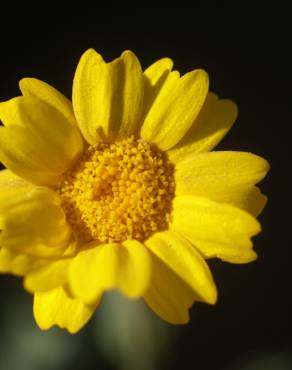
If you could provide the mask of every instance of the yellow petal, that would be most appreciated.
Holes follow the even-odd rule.
[[[204,70],[194,70],[180,78],[177,71],[169,73],[165,82],[159,92],[145,119],[144,123],[141,130],[141,134],[142,138],[149,142],[156,143],[161,150],[168,150],[178,143],[190,128],[197,116],[205,100],[208,90],[208,76]]]
[[[122,248],[119,249],[119,264],[118,283],[118,287],[121,291],[123,293],[130,298],[136,298],[141,297],[147,288],[150,280],[151,274],[151,262],[148,251],[142,244],[137,241],[133,240],[128,240],[123,243]]]
[[[263,194],[261,192],[259,188],[255,186],[247,187],[233,189],[229,188],[225,188],[224,192],[223,189],[224,188],[218,189],[212,193],[218,195],[211,198],[210,199],[221,202],[230,204],[240,208],[250,213],[256,217],[262,212],[267,203],[267,197]]]
[[[256,155],[247,152],[227,151],[220,151],[197,154],[190,154],[182,161],[176,164],[175,168],[176,170],[175,177],[179,187],[185,187],[196,188],[196,186],[208,187],[208,185],[215,186],[233,186],[252,185],[262,180],[265,176],[269,169],[269,165],[267,161]]]
[[[38,267],[42,266],[46,262],[43,260],[35,257],[10,250],[5,248],[0,248],[0,273],[11,273],[20,276],[25,276],[28,272],[33,270]]]
[[[257,217],[261,213],[265,206],[267,202],[267,197],[263,195],[258,187],[254,186],[241,186],[217,185],[208,185],[207,187],[202,184],[196,184],[196,186],[192,186],[183,182],[176,181],[176,195],[194,195],[207,198],[217,202],[230,204],[234,206],[238,207],[248,212]]]
[[[152,87],[156,86],[164,75],[168,75],[168,74],[172,69],[173,65],[173,61],[169,58],[163,58],[151,64],[143,73],[149,82]]]
[[[60,200],[56,193],[49,189],[43,188],[33,188],[22,190],[9,197],[2,197],[0,192],[0,224],[3,229],[0,234],[0,245],[5,248],[11,249],[23,253],[28,253],[39,257],[58,256],[64,253],[71,243],[71,231],[70,227],[67,223],[64,213],[60,205]]]
[[[147,251],[143,245],[135,241],[126,241],[123,245],[113,244],[100,245],[95,248],[89,249],[78,254],[74,259],[70,268],[70,281],[72,292],[80,299],[86,303],[91,304],[106,290],[116,288],[131,298],[136,298],[141,296],[147,287],[150,276],[150,260]]]
[[[57,90],[48,84],[42,81],[35,78],[23,78],[19,83],[20,89],[24,97],[25,96],[37,98],[41,100],[54,108],[58,111],[73,125],[77,125],[74,115],[71,101],[62,94]]]
[[[261,180],[266,174],[269,169],[269,163],[262,158],[250,153],[238,152],[210,152],[212,153],[190,154],[176,165],[175,177],[176,187],[176,195],[182,195],[187,194],[200,196],[208,198],[218,202],[227,203],[234,205],[247,211],[256,216],[261,212],[265,205],[267,200],[265,196],[253,185]]]
[[[112,288],[115,284],[118,261],[116,249],[120,246],[113,244],[109,244],[107,245],[99,245],[81,252],[73,259],[69,271],[69,279],[70,289],[74,295],[86,303],[90,304],[100,299],[102,294],[105,289]]]
[[[176,191],[176,195],[183,195],[187,194],[192,195],[202,196],[213,200],[219,202],[232,204],[246,210],[254,215],[258,215],[262,210],[266,203],[266,197],[253,185],[261,180],[266,174],[269,169],[269,163],[260,157],[250,153],[240,152],[221,152],[215,152],[195,154],[190,154],[177,164],[175,173]]]
[[[43,265],[36,268],[26,274],[24,281],[24,287],[29,291],[33,293],[36,292],[41,292],[48,291],[65,284],[67,279],[67,273],[68,269],[71,259],[61,259],[57,261],[46,261]]]
[[[147,304],[159,317],[168,322],[174,324],[186,324],[189,320],[189,314],[188,310],[195,300],[195,295],[187,284],[182,280],[160,260],[154,255],[152,255],[152,277],[148,289],[144,295],[144,299]]]
[[[191,244],[191,243],[176,233],[167,230],[166,232],[156,233],[145,242],[146,246],[189,286],[202,300],[208,303],[215,304],[217,297],[217,293],[215,284],[208,266],[202,257]]]
[[[0,201],[8,199],[8,198],[17,196],[18,193],[22,194],[26,191],[27,191],[33,187],[33,185],[27,182],[14,174],[9,170],[5,169],[0,171]],[[0,215],[0,231],[3,227],[3,222],[1,222],[1,213]]]
[[[242,263],[250,262],[246,260],[247,256],[245,252],[253,247],[250,238],[260,232],[260,225],[255,218],[246,212],[230,205],[216,202],[201,197],[193,196],[179,196],[174,199],[171,229],[180,232],[183,236],[187,238],[202,252],[205,257],[218,257],[224,260],[232,262],[236,254],[239,263],[240,259]]]
[[[245,247],[241,246],[239,247],[234,244],[224,245],[216,242],[210,241],[203,241],[199,240],[199,241],[194,242],[197,249],[198,249],[204,254],[206,258],[218,257],[223,261],[229,262],[235,264],[243,264],[252,262],[257,259],[257,255],[255,251],[249,247]]]
[[[20,194],[23,195],[25,192],[31,190],[29,189],[33,187],[33,185],[29,183],[15,175],[9,170],[5,169],[0,171],[0,204],[8,199],[16,197]],[[1,217],[1,211],[0,214],[0,231],[4,228],[4,224],[3,215]]]
[[[81,131],[85,139],[92,145],[99,141],[104,134],[103,131],[106,131],[107,127],[107,123],[102,123],[98,122],[99,117],[100,101],[103,97],[99,94],[99,86],[102,83],[101,78],[102,74],[101,71],[105,69],[105,63],[101,55],[92,49],[88,49],[81,57],[76,70],[73,82],[73,91],[72,93],[73,107],[76,118]]]
[[[34,296],[34,303],[33,307],[35,320],[42,330],[46,330],[55,325],[68,330],[72,334],[80,330],[88,321],[94,312],[95,308],[86,306],[80,300],[69,298],[65,291],[60,287],[47,292],[37,293]]]
[[[19,97],[0,104],[0,116],[5,127],[0,127],[0,159],[5,166],[21,177],[29,181],[39,185],[51,185],[56,183],[61,175],[70,167],[81,153],[83,146],[82,139],[77,127],[73,126],[58,110],[39,99],[31,97]]]
[[[171,70],[173,65],[173,61],[168,58],[163,58],[154,63],[147,68],[144,72],[144,95],[143,112],[143,116],[145,117],[153,104],[155,100],[166,80]]]
[[[104,290],[113,287],[115,283],[115,273],[117,269],[118,262],[116,250],[117,246],[114,244],[110,244],[106,245],[99,245],[83,251],[78,254],[72,261],[69,271],[69,279],[70,291],[77,297],[86,303],[91,304],[97,300],[99,300]]]
[[[15,189],[32,186],[30,184],[10,171],[10,170],[5,169],[0,171],[0,193],[5,190]]]
[[[224,99],[220,101],[215,94],[209,93],[203,106],[197,118],[190,129],[178,144],[168,152],[170,158],[172,162],[176,163],[184,159],[184,157],[192,153],[198,153],[212,150],[224,137],[232,126],[236,119],[238,113],[236,105],[232,101]]]
[[[142,70],[138,60],[132,52],[126,51],[118,58],[110,63],[105,63],[100,55],[90,48],[81,58],[77,68],[73,84],[73,106],[76,117],[81,130],[86,140],[91,144],[96,144],[97,142],[106,138],[108,139],[125,137],[135,132],[141,117],[143,105],[143,92],[144,90]]]

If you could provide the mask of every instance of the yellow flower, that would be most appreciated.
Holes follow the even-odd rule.
[[[250,153],[225,151],[210,152],[229,130],[237,116],[236,105],[229,100],[219,100],[215,94],[208,92],[208,76],[204,70],[195,70],[180,77],[179,72],[172,70],[172,61],[167,58],[159,60],[143,72],[135,55],[129,51],[107,64],[98,53],[91,49],[83,54],[77,68],[73,84],[73,104],[52,87],[37,79],[27,78],[20,81],[21,96],[0,104],[0,119],[4,126],[0,128],[0,160],[8,168],[0,172],[0,271],[23,276],[25,289],[34,294],[34,315],[39,327],[46,330],[55,324],[73,333],[79,330],[90,318],[105,291],[116,288],[131,299],[142,297],[156,314],[170,323],[180,324],[189,321],[188,310],[195,300],[215,304],[217,297],[216,287],[205,259],[217,257],[231,263],[246,263],[256,259],[250,238],[261,231],[256,217],[266,204],[266,199],[255,185],[264,177],[269,167],[265,160]]]

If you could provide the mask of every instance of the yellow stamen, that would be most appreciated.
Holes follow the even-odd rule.
[[[173,173],[173,166],[168,160],[165,154],[143,140],[136,140],[131,137],[112,144],[100,143],[87,149],[75,168],[66,174],[58,190],[67,218],[79,240],[87,242],[94,240],[101,242],[121,242],[128,239],[144,240],[156,231],[166,229],[169,221],[171,206],[175,188]]]

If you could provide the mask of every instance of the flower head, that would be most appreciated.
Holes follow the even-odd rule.
[[[129,51],[107,64],[98,53],[91,49],[83,54],[77,68],[73,84],[73,99],[72,103],[54,88],[37,79],[27,78],[20,81],[22,96],[0,103],[0,160],[8,168],[0,172],[0,271],[24,276],[24,287],[34,295],[34,316],[42,330],[57,325],[73,333],[79,330],[89,319],[107,290],[117,289],[130,298],[142,297],[157,315],[171,323],[184,323],[188,321],[188,310],[195,300],[215,304],[218,293],[205,259],[217,257],[231,263],[247,263],[255,259],[251,237],[260,232],[260,226],[256,218],[265,205],[266,199],[255,185],[264,177],[269,167],[265,160],[253,154],[241,152],[210,152],[228,131],[236,119],[237,111],[235,104],[229,100],[221,100],[214,94],[208,92],[208,76],[204,70],[195,70],[180,77],[178,71],[172,71],[172,61],[167,58],[159,60],[143,72],[135,55]]]

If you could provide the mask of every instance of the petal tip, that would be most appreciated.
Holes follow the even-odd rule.
[[[133,51],[126,49],[128,50],[124,50],[121,55],[121,57],[127,57],[129,56],[134,57],[132,56],[136,57],[135,53]]]
[[[201,68],[197,69],[196,69],[188,73],[192,74],[197,75],[197,78],[199,78],[203,81],[208,85],[209,85],[209,75],[207,71]]]
[[[98,53],[95,49],[91,48],[90,48],[83,52],[83,53],[80,58],[79,64],[81,60],[82,61],[88,61],[88,60],[92,61],[93,64],[103,62],[104,60],[101,54]]]
[[[218,292],[216,287],[214,284],[214,288],[210,294],[207,300],[206,301],[207,303],[211,305],[215,305],[217,303],[218,299]]]
[[[121,56],[116,60],[122,59],[127,63],[135,63],[139,65],[140,65],[139,59],[138,58],[135,53],[130,50],[126,50],[122,52]],[[141,73],[142,75],[142,71],[141,69]]]

